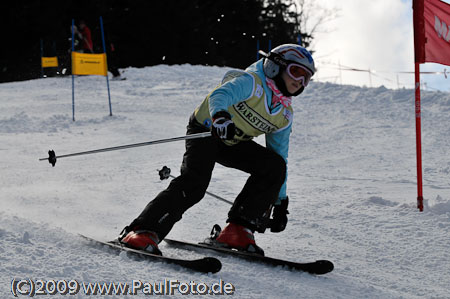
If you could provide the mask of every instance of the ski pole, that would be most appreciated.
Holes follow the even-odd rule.
[[[158,170],[160,177],[161,181],[162,180],[166,179],[170,177],[172,178],[174,178],[176,177],[170,174],[171,170],[166,166],[162,166],[164,167],[160,170]],[[233,203],[221,197],[207,191],[205,193],[215,198],[227,203],[231,205],[233,205]]]
[[[160,180],[164,180],[169,178],[169,177],[173,178],[177,178],[175,176],[171,175],[171,169],[166,166],[162,166],[164,167],[160,170],[156,170],[158,171],[160,176]],[[227,203],[233,206],[233,202],[227,200],[219,196],[214,194],[207,191],[205,191],[205,193],[215,198]],[[268,218],[267,228],[271,228],[276,225],[277,225],[273,218]],[[269,215],[269,217],[272,210],[273,205],[272,204],[268,210]]]
[[[204,132],[202,133],[192,134],[184,136],[177,137],[157,140],[139,143],[119,146],[112,147],[93,150],[68,154],[57,156],[53,150],[49,150],[48,155],[49,153],[49,158],[40,158],[39,161],[48,160],[50,164],[54,167],[56,163],[57,158],[62,158],[92,154],[100,153],[105,152],[125,149],[137,147],[152,145],[156,144],[167,143],[175,141],[193,139],[199,138],[210,137],[212,132]]]

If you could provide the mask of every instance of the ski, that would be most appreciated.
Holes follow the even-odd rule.
[[[153,261],[157,261],[180,266],[184,268],[199,272],[206,273],[214,273],[219,272],[222,266],[221,262],[217,258],[211,257],[205,257],[203,258],[190,260],[157,255],[142,250],[138,250],[127,247],[117,241],[112,241],[106,242],[97,240],[80,234],[81,237],[93,244],[101,246],[106,246],[118,252],[124,251],[136,257],[144,259]]]
[[[170,239],[163,239],[169,245],[175,247],[187,249],[192,249],[209,250],[228,255],[230,255],[250,261],[275,266],[280,266],[290,268],[288,269],[319,275],[331,272],[334,268],[333,262],[326,260],[319,260],[312,262],[301,263],[269,257],[231,249],[213,246],[206,243],[192,243]]]

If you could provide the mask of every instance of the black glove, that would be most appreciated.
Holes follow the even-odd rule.
[[[270,221],[271,232],[277,233],[283,231],[286,227],[288,221],[287,214],[289,214],[288,209],[287,211],[289,200],[288,196],[286,199],[282,200],[281,201],[280,205],[275,205],[273,209],[271,223]]]
[[[224,140],[232,140],[234,137],[236,128],[234,123],[231,119],[231,115],[226,111],[218,111],[213,117],[213,122],[211,130],[212,130],[212,135],[217,138]]]

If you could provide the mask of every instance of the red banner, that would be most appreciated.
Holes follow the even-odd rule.
[[[448,4],[439,0],[414,0],[413,4],[414,14],[414,34],[415,56],[415,62],[418,63],[432,62],[441,64],[450,65],[450,4]]]

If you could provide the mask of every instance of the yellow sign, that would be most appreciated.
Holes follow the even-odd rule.
[[[98,75],[107,76],[107,62],[105,53],[99,54],[80,53],[76,52],[72,52],[72,74],[77,75]]]
[[[50,67],[58,67],[58,58],[56,57],[41,57],[41,63],[43,68]]]

